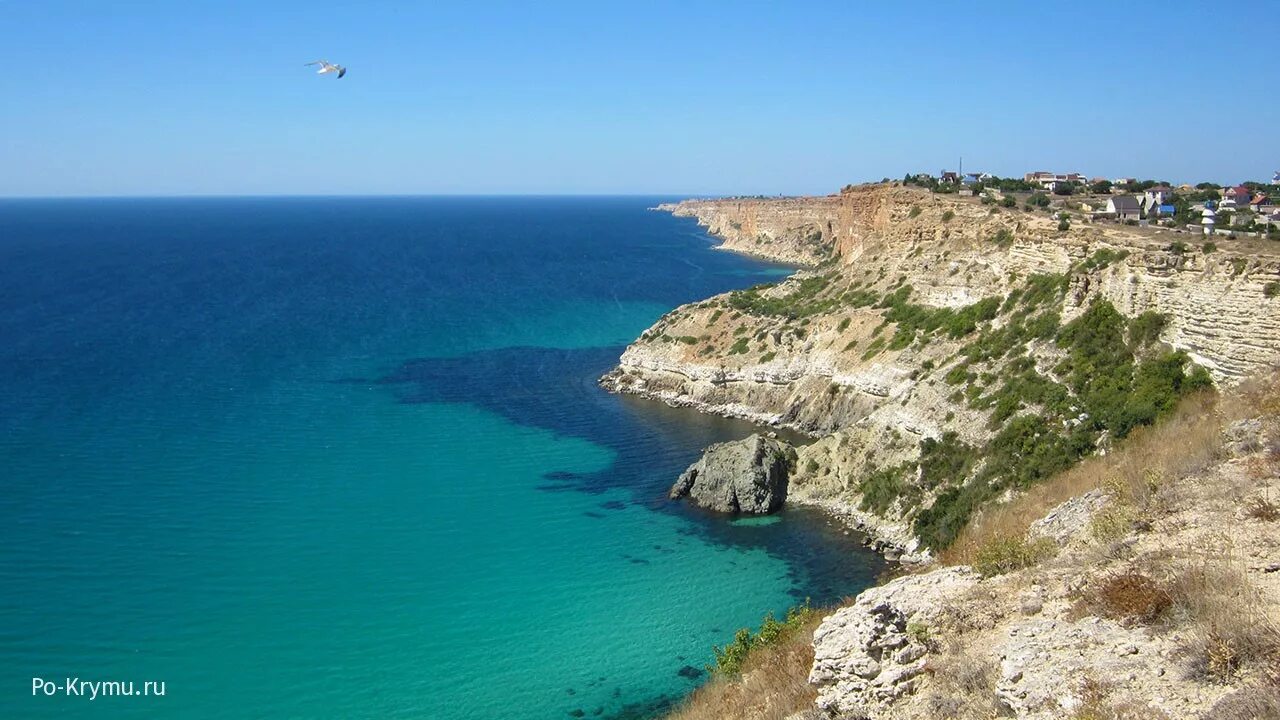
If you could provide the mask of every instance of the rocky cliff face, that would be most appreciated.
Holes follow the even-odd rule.
[[[664,209],[697,219],[732,249],[811,267],[776,287],[721,296],[672,310],[626,350],[617,367],[601,380],[607,388],[804,432],[821,439],[800,451],[790,491],[792,501],[819,504],[844,515],[883,544],[905,551],[909,559],[924,556],[909,526],[913,510],[867,499],[867,480],[878,471],[916,461],[923,441],[950,437],[966,447],[988,444],[1001,426],[992,420],[1007,392],[992,389],[1006,383],[1016,360],[984,358],[981,343],[1001,343],[1000,332],[1020,332],[1019,349],[1032,364],[1032,378],[1065,384],[1062,364],[1071,351],[1053,343],[1053,328],[1037,337],[1019,324],[1068,324],[1102,299],[1128,318],[1159,314],[1152,337],[1186,353],[1223,384],[1280,361],[1280,298],[1268,298],[1267,286],[1280,280],[1280,247],[1219,239],[1216,252],[1204,252],[1196,236],[1111,225],[1080,225],[1059,232],[1057,218],[891,185],[870,185],[816,198],[687,201]],[[1041,398],[1024,398],[1014,406],[1034,410]],[[943,308],[963,317],[937,315]]]
[[[935,720],[939,718],[1049,720],[1267,720],[1280,717],[1280,555],[1280,509],[1272,488],[1280,473],[1280,374],[1246,388],[1193,399],[1160,425],[1042,485],[1043,495],[1027,494],[989,519],[987,538],[965,564],[921,569],[868,590],[824,617],[812,636],[812,657],[808,667],[778,664],[735,679],[718,678],[712,692],[695,696],[680,718],[725,717],[709,699],[751,693],[734,717],[804,720]]]
[[[1129,718],[1150,720],[1278,717],[1280,703],[1271,664],[1280,660],[1280,634],[1273,625],[1280,602],[1273,555],[1280,543],[1272,514],[1258,510],[1277,469],[1257,419],[1229,426],[1225,445],[1202,452],[1209,462],[1184,465],[1187,474],[1161,474],[1159,494],[1136,505],[1123,493],[1091,492],[1065,502],[1032,526],[1031,537],[1049,543],[1051,558],[1024,569],[989,562],[984,575],[962,565],[910,575],[862,593],[856,601],[827,617],[814,635],[815,658],[808,680],[818,688],[819,717],[925,720],[941,717],[1055,719],[1062,718]],[[1131,463],[1130,472],[1151,473],[1150,464]]]

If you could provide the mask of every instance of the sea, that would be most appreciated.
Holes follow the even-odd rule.
[[[0,718],[399,718],[466,720],[655,717],[706,680],[705,668],[735,631],[799,604],[829,605],[868,587],[884,567],[854,536],[810,509],[792,508],[761,520],[717,517],[665,499],[669,484],[710,443],[745,437],[758,428],[640,398],[611,395],[596,385],[630,341],[676,305],[783,277],[793,269],[722,251],[693,221],[650,210],[657,197],[280,197],[276,198],[26,199],[0,200]]]

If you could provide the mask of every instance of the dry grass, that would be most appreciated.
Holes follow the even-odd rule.
[[[1246,687],[1229,694],[1216,703],[1204,717],[1204,720],[1280,720],[1280,691],[1270,687]]]
[[[1222,442],[1220,431],[1225,419],[1214,394],[1206,393],[1184,399],[1174,414],[1156,426],[1139,428],[1108,455],[1089,458],[1007,503],[987,508],[964,528],[955,542],[940,558],[946,564],[973,564],[982,548],[997,538],[1024,537],[1030,525],[1061,503],[1095,489],[1103,488],[1143,514],[1158,513],[1173,500],[1166,478],[1176,478],[1202,470],[1219,457]]]
[[[1057,545],[1052,539],[1046,538],[1027,540],[1024,536],[994,537],[977,549],[973,562],[973,568],[985,577],[992,577],[1032,566],[1055,555],[1058,549]]]
[[[783,641],[753,650],[744,663],[741,675],[733,678],[715,678],[695,692],[667,717],[671,720],[723,720],[727,719],[758,720],[780,720],[800,711],[812,708],[816,697],[816,689],[807,683],[807,679],[813,660],[812,635],[822,619],[822,613],[814,613],[812,618]]]
[[[1085,679],[1080,690],[1080,703],[1071,715],[1069,720],[1171,720],[1163,711],[1134,702],[1115,701],[1112,697],[1112,687],[1092,677]]]
[[[1280,506],[1270,500],[1268,494],[1252,498],[1247,504],[1245,511],[1246,516],[1254,519],[1266,522],[1273,522],[1280,519]]]
[[[1193,675],[1224,683],[1233,682],[1241,673],[1252,670],[1269,674],[1280,661],[1280,624],[1275,616],[1275,609],[1251,583],[1241,562],[1225,553],[1206,557],[1199,563],[1176,574],[1168,587],[1173,603],[1170,612],[1175,624],[1188,626],[1191,631],[1184,645]]]
[[[926,670],[932,677],[925,700],[926,706],[934,717],[976,719],[1000,717],[1001,709],[996,702],[995,687],[996,667],[990,659],[973,655],[970,651],[958,645],[951,645],[944,654],[929,659]]]
[[[1091,538],[1104,544],[1114,543],[1128,536],[1139,522],[1138,512],[1132,507],[1118,503],[1109,503],[1096,512],[1090,521],[1088,529]]]
[[[1173,598],[1164,584],[1133,568],[1109,575],[1083,598],[1082,606],[1095,614],[1113,619],[1147,623],[1153,622],[1172,607]]]

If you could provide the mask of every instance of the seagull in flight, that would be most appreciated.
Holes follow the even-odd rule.
[[[317,65],[321,66],[316,74],[322,74],[337,73],[336,78],[342,78],[346,72],[346,68],[340,65],[332,64],[324,60],[319,60],[305,64],[306,66]]]

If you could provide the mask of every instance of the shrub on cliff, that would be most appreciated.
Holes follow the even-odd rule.
[[[1130,254],[1128,250],[1115,251],[1108,248],[1103,248],[1096,251],[1080,265],[1081,269],[1086,270],[1100,269],[1106,267],[1115,262],[1127,258]]]
[[[1084,598],[1083,606],[1087,611],[1116,620],[1130,619],[1145,624],[1152,623],[1172,606],[1173,598],[1164,584],[1135,569],[1131,568],[1106,578]]]
[[[759,316],[778,316],[790,319],[800,319],[814,315],[831,311],[839,304],[840,297],[822,297],[830,282],[831,274],[807,277],[795,283],[793,291],[785,296],[766,296],[763,292],[775,286],[766,284],[730,293],[728,303],[731,308],[749,314]]]
[[[734,640],[724,646],[714,646],[715,665],[707,669],[713,673],[722,676],[733,676],[739,673],[752,652],[784,641],[801,628],[813,621],[817,613],[806,601],[803,605],[794,607],[788,610],[783,620],[776,620],[771,612],[766,615],[759,630],[754,633],[748,628],[741,628],[735,633]]]
[[[1033,540],[1028,540],[1022,537],[999,537],[993,539],[978,550],[973,566],[975,570],[985,577],[990,577],[1016,571],[1040,563],[1056,554],[1057,544],[1050,538],[1040,538]]]
[[[859,485],[859,491],[862,496],[859,507],[864,511],[873,511],[884,515],[899,498],[909,505],[917,501],[920,494],[919,489],[905,479],[910,467],[906,464],[881,468],[865,478]]]
[[[1152,311],[1147,311],[1131,319],[1129,323],[1129,338],[1131,347],[1136,350],[1147,346],[1158,340],[1160,335],[1168,323],[1168,315]]]
[[[1155,343],[1166,318],[1150,312],[1129,322],[1106,300],[1095,301],[1081,316],[1059,329],[1057,312],[1049,308],[1029,319],[1032,310],[1061,302],[1067,284],[1064,275],[1033,276],[998,308],[1010,316],[1002,327],[985,329],[961,350],[962,360],[945,373],[944,383],[965,386],[951,400],[966,401],[972,409],[989,411],[989,428],[997,433],[985,446],[972,449],[972,460],[945,448],[954,438],[922,442],[920,459],[921,487],[941,489],[931,506],[914,514],[913,531],[920,540],[937,551],[949,546],[977,508],[1010,488],[1026,489],[1075,464],[1081,458],[1094,452],[1103,434],[1122,439],[1138,426],[1149,425],[1172,412],[1181,398],[1212,385],[1207,371],[1191,363],[1186,353],[1161,350]],[[1024,347],[1030,339],[1051,339],[1066,356],[1049,374],[1042,373]]]
[[[968,522],[973,513],[983,504],[994,497],[995,493],[989,484],[971,481],[963,485],[947,489],[936,497],[933,505],[919,512],[912,523],[913,532],[926,546],[936,549],[943,549],[949,546]]]

